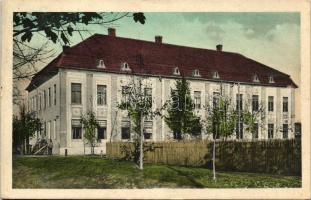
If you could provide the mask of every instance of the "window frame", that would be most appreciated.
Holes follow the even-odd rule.
[[[97,106],[106,106],[107,104],[107,85],[98,84],[96,89],[97,97]],[[102,87],[103,91],[102,89],[102,92],[100,92],[99,87]]]
[[[54,84],[53,89],[54,92],[53,97],[53,104],[56,105],[57,104],[56,97],[56,91],[57,93],[56,88],[56,84]]]
[[[71,85],[71,104],[77,105],[81,105],[82,103],[82,84],[80,83],[72,82]],[[74,85],[77,86],[79,86],[80,91],[79,89],[79,91],[77,90],[78,91],[73,91],[73,89],[77,89],[73,87]],[[76,99],[77,97],[78,99],[78,100]]]
[[[252,111],[258,111],[259,109],[259,95],[252,95]]]
[[[274,137],[274,124],[268,124],[268,139],[273,139]],[[271,130],[272,132],[273,133],[270,132]]]
[[[273,112],[274,110],[274,96],[268,96],[268,112]],[[271,100],[272,98],[272,102]]]
[[[201,93],[203,92],[199,91],[194,91],[194,108],[197,109],[201,109],[202,103]]]
[[[243,122],[237,122],[236,125],[236,139],[243,139],[244,135],[244,131],[243,133],[244,129],[243,126]],[[240,123],[240,127],[239,125]]]
[[[288,124],[283,124],[282,129],[283,134],[282,135],[283,140],[284,139],[288,139],[288,134],[289,130],[288,132],[289,129]]]
[[[254,123],[255,127],[255,130],[253,130],[252,135],[252,139],[255,140],[259,138],[259,124],[258,123]]]
[[[51,97],[51,87],[49,87],[48,90],[48,106],[51,107],[52,103],[51,102],[52,98]]]
[[[243,110],[243,94],[239,93],[237,93],[236,96],[236,110],[241,111]]]
[[[121,127],[121,140],[130,140],[131,139],[131,135],[130,128],[129,126],[125,126]],[[124,134],[123,130],[125,129],[128,129],[128,133],[126,134],[128,134],[128,138],[124,138],[123,136],[124,136],[123,132]]]
[[[97,128],[97,140],[103,140],[107,139],[107,127],[105,126],[101,126]],[[99,130],[102,130],[100,129],[104,129],[103,136],[102,138],[99,138]]]
[[[282,111],[285,113],[289,112],[288,111],[288,97],[283,97],[282,102]],[[285,100],[286,98],[286,102]]]

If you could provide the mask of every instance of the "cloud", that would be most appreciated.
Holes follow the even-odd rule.
[[[246,35],[253,37],[261,37],[274,28],[278,25],[287,24],[291,24],[300,25],[300,14],[296,12],[278,12],[263,13],[265,12],[231,13],[230,12],[224,13],[218,12],[216,13],[188,13],[182,14],[183,18],[187,21],[193,21],[197,20],[204,24],[208,23],[213,22],[217,24],[224,24],[230,22],[241,24],[245,30]],[[252,34],[247,30],[253,30]]]
[[[221,42],[223,39],[225,33],[224,29],[220,26],[213,22],[208,24],[207,25],[205,29],[208,36],[212,39],[216,41]]]

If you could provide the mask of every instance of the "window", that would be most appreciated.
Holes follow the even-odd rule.
[[[272,112],[274,109],[274,97],[272,96],[268,96],[268,111]]]
[[[107,125],[107,121],[105,120],[100,120],[98,121],[99,127],[97,129],[97,139],[99,140],[103,139],[107,139],[107,128],[106,130]]]
[[[288,112],[288,97],[283,97],[283,112]]]
[[[126,71],[131,71],[131,70],[128,63],[126,62],[122,63],[122,65],[121,70]]]
[[[41,110],[42,102],[42,94],[40,94],[39,97],[39,110]]]
[[[220,93],[218,92],[213,92],[213,108],[216,108],[217,107],[219,103],[219,99]]]
[[[243,110],[243,95],[241,94],[236,94],[236,110]]]
[[[150,131],[145,131],[144,134],[144,139],[148,140],[151,139],[152,139],[152,132]]]
[[[106,105],[107,103],[107,89],[106,85],[97,85],[97,105]]]
[[[52,128],[50,120],[48,123],[47,121],[47,138],[50,139],[51,139],[51,135],[52,131],[51,130]]]
[[[53,124],[53,137],[55,141],[56,138],[56,119],[54,119]]]
[[[38,108],[38,96],[36,94],[35,99],[35,109],[37,112]]]
[[[254,139],[258,139],[258,132],[259,126],[258,128],[258,123],[256,123],[255,122],[254,127],[252,134],[252,138]]]
[[[176,75],[180,75],[180,72],[178,67],[175,67],[173,70],[173,74]]]
[[[275,83],[274,78],[272,75],[270,76],[269,77],[269,83]]]
[[[194,105],[195,109],[200,109],[201,107],[201,92],[199,91],[194,91]]]
[[[219,79],[220,78],[219,75],[218,71],[214,71],[213,74],[213,78],[215,79]]]
[[[122,94],[122,102],[124,103],[128,102],[129,98],[129,93],[130,95],[131,88],[127,86],[122,86],[122,92],[121,90]]]
[[[200,77],[201,76],[199,70],[197,69],[196,68],[193,72],[193,76],[196,77]]]
[[[102,139],[106,139],[107,138],[106,127],[99,127],[97,130],[97,138],[98,140]]]
[[[288,124],[283,124],[283,138],[286,139],[288,138]]]
[[[51,88],[48,88],[48,103],[49,107],[50,107],[52,103],[51,100]]]
[[[104,62],[104,60],[99,60],[98,63],[97,68],[106,68]]]
[[[45,121],[43,125],[44,126],[43,129],[43,133],[45,137],[47,134],[47,129],[46,128],[47,126]]]
[[[47,97],[45,89],[44,91],[43,95],[44,93],[43,99],[44,97],[44,109],[46,109],[47,104],[46,100],[47,102]]]
[[[82,128],[80,120],[72,120],[72,139],[81,139],[82,137]]]
[[[145,87],[144,92],[146,99],[144,99],[148,102],[146,102],[146,106],[152,106],[152,88],[146,88]]]
[[[130,127],[122,127],[121,130],[122,128],[121,133],[121,139],[130,139]]]
[[[71,103],[76,104],[81,104],[81,84],[79,83],[71,83]]]
[[[259,101],[258,103],[259,96],[257,95],[252,95],[252,110],[254,111],[258,111],[259,107]]]
[[[260,82],[258,77],[257,74],[254,74],[253,77],[253,82]]]
[[[53,87],[54,95],[53,94],[54,101],[54,105],[56,105],[56,84],[54,84],[54,89]]]
[[[236,126],[236,139],[243,139],[243,123],[237,123]]]
[[[268,124],[268,139],[272,139],[274,134],[274,124]]]

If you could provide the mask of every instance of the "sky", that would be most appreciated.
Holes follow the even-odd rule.
[[[215,49],[217,44],[223,44],[223,51],[236,52],[281,71],[290,75],[296,84],[300,87],[300,14],[292,12],[272,13],[227,13],[214,12],[206,13],[194,13],[185,12],[181,13],[145,13],[146,21],[144,25],[134,22],[132,18],[128,17],[122,19],[109,26],[115,27],[117,36],[152,41],[154,41],[154,36],[159,35],[163,36],[163,43],[175,44],[180,45],[211,49]],[[107,34],[107,25],[90,25],[86,27],[93,33]],[[50,46],[55,49],[55,57],[62,51],[60,44],[54,45],[51,41]],[[77,34],[71,38],[71,45],[81,42],[81,37]],[[300,104],[296,103],[296,117],[299,122],[300,119]],[[300,92],[298,88],[296,95],[296,102],[300,101]],[[90,33],[86,33],[83,37],[89,37]],[[34,42],[42,41],[39,37],[36,41]],[[37,67],[42,68],[42,64]]]

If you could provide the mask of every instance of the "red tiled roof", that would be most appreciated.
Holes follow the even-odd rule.
[[[117,73],[127,73],[120,70],[122,62],[127,62],[132,70],[132,73],[139,74],[146,74],[158,76],[173,76],[173,68],[178,67],[182,75],[189,78],[194,78],[192,75],[194,69],[198,69],[202,79],[213,79],[213,72],[217,71],[222,81],[230,81],[263,85],[269,85],[279,87],[284,87],[291,86],[296,88],[298,86],[291,80],[290,76],[246,57],[240,54],[228,52],[204,49],[180,46],[162,43],[158,43],[132,39],[96,34],[82,42],[66,50],[34,76],[30,84],[26,89],[30,91],[34,88],[33,83],[37,83],[37,86],[48,77],[52,76],[50,71],[55,71],[55,69],[64,68],[92,70]],[[97,68],[98,61],[103,59],[106,67],[105,69]],[[254,83],[252,79],[255,73],[258,77],[261,83]],[[269,75],[273,75],[275,83],[269,83]]]

